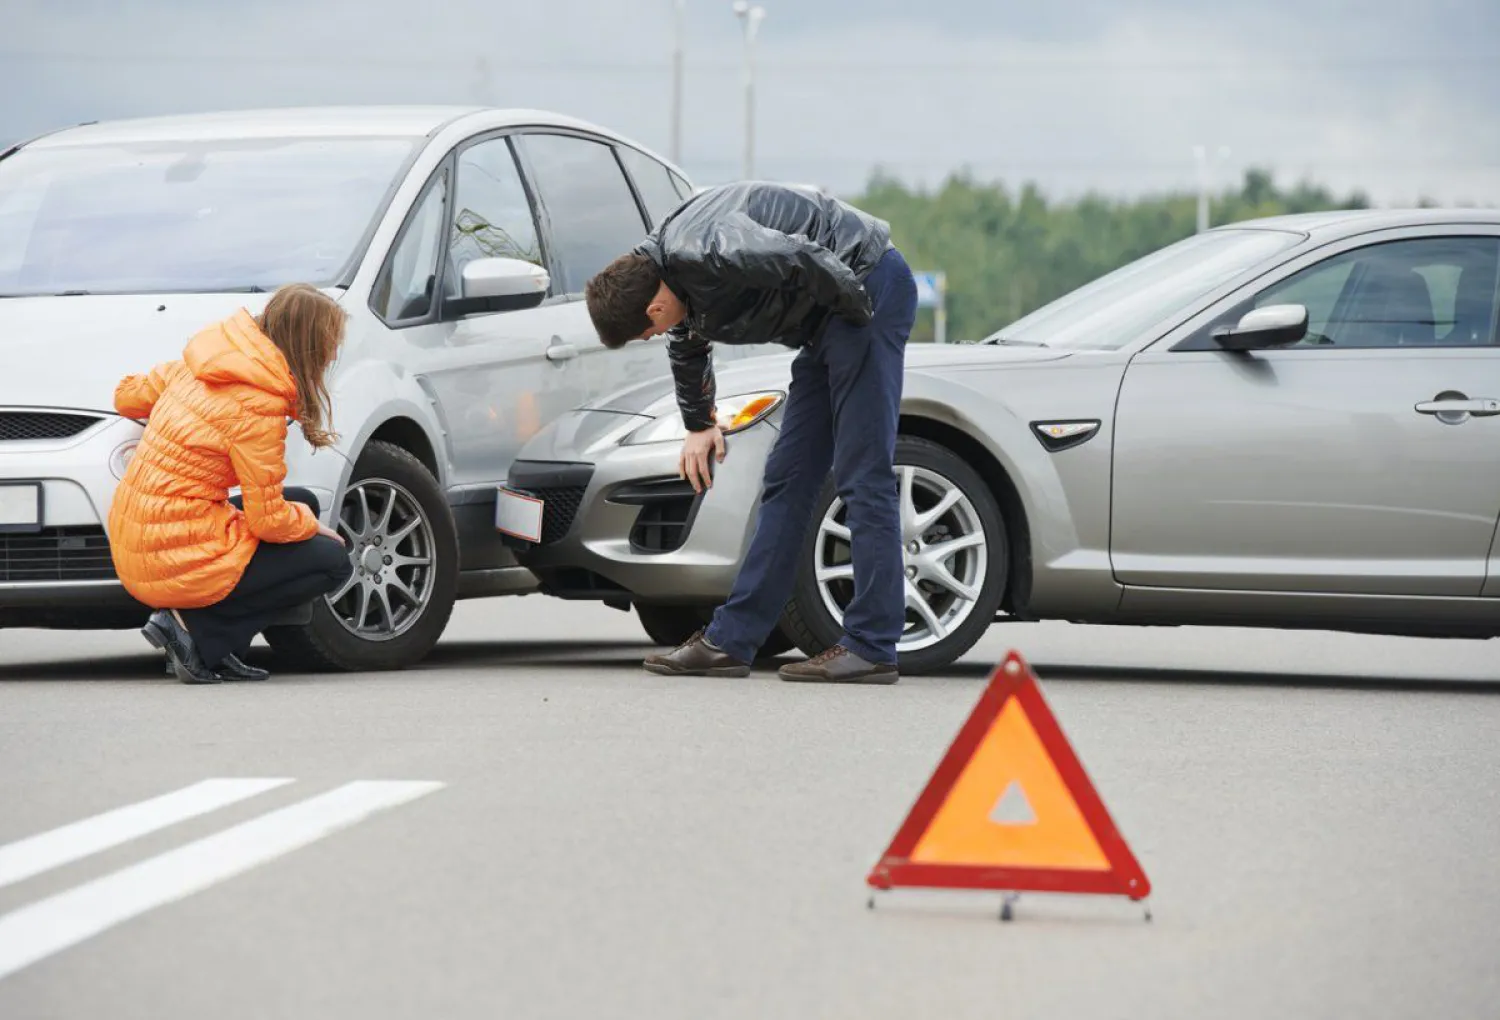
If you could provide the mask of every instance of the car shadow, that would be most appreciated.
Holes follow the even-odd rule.
[[[1073,662],[1031,662],[1032,668],[1043,682],[1091,682],[1216,687],[1258,687],[1276,689],[1330,689],[1469,694],[1500,694],[1500,680],[1377,676],[1348,674],[1283,673],[1107,665]],[[452,669],[519,667],[564,670],[584,668],[639,669],[642,658],[663,649],[647,641],[470,641],[440,643],[426,659],[408,671],[432,673]],[[164,675],[161,655],[145,651],[137,654],[102,656],[97,658],[11,664],[0,668],[0,682],[170,680]],[[940,672],[906,677],[908,682],[983,681],[993,675],[995,663],[959,661]],[[257,646],[246,660],[287,677],[332,681],[382,674],[307,674],[283,669],[270,649]],[[773,673],[782,664],[797,657],[795,652],[756,662],[756,671]]]
[[[1135,666],[1110,666],[1084,663],[1029,662],[1039,681],[1074,681],[1203,686],[1368,690],[1433,693],[1500,694],[1500,680],[1377,676],[1356,674],[1283,673]],[[996,668],[993,664],[962,662],[950,666],[941,676],[958,679],[988,679]]]

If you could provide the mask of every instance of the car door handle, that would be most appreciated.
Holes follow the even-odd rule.
[[[1483,417],[1500,415],[1500,399],[1490,398],[1477,398],[1455,399],[1434,399],[1433,400],[1416,404],[1414,409],[1419,413],[1433,415],[1459,415],[1466,414],[1478,417]]]
[[[576,346],[562,341],[558,338],[554,338],[551,344],[546,351],[546,357],[549,361],[561,362],[573,359],[577,356],[578,350]]]

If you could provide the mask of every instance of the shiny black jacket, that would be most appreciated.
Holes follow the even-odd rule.
[[[836,314],[859,326],[869,322],[873,311],[863,283],[891,245],[888,223],[813,190],[749,181],[711,189],[692,198],[672,214],[637,249],[657,263],[665,283],[689,308],[688,320],[670,333],[668,347],[679,406],[688,430],[699,431],[714,425],[715,384],[710,351],[711,343],[748,344],[775,342],[794,348],[816,342]]]

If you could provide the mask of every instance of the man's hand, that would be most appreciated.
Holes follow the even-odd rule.
[[[324,524],[319,523],[318,528],[318,534],[336,540],[341,546],[348,544],[340,533]]]
[[[722,430],[716,426],[702,431],[689,433],[683,443],[679,463],[679,476],[688,480],[697,494],[712,486],[710,457],[722,463],[725,458],[726,448]]]

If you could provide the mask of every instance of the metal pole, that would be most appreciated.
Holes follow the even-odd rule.
[[[1198,184],[1197,219],[1196,231],[1201,233],[1209,229],[1209,213],[1207,159],[1205,146],[1199,145],[1194,147],[1193,152],[1197,166]]]
[[[752,6],[745,0],[736,0],[733,6],[734,13],[741,19],[744,32],[745,47],[744,66],[744,156],[743,179],[754,178],[754,119],[754,47],[759,24],[766,12],[762,6]]]
[[[671,158],[674,164],[681,166],[681,139],[683,92],[684,40],[684,16],[685,0],[674,0],[674,31],[671,148]]]

